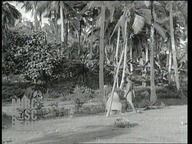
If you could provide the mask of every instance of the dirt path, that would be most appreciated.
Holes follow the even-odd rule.
[[[33,131],[20,131],[9,130],[3,131],[3,138],[12,135],[14,143],[22,144],[67,144],[85,142],[115,143],[131,143],[138,142],[136,143],[147,142],[159,142],[161,143],[166,142],[187,143],[187,125],[182,125],[181,122],[187,122],[187,106],[186,105],[182,106],[171,106],[161,109],[145,111],[141,114],[129,113],[123,117],[127,118],[130,122],[139,124],[134,127],[128,128],[114,128],[114,121],[118,116],[107,118],[103,115],[96,115],[81,117],[67,118],[41,121],[35,124]]]

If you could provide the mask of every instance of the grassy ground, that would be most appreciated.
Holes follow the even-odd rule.
[[[137,113],[137,114],[130,112],[125,115],[121,116],[128,119],[132,123],[137,123],[137,125],[133,127],[129,128],[118,128],[114,127],[114,121],[118,116],[113,116],[106,118],[104,114],[95,115],[79,117],[67,118],[53,119],[36,122],[36,123],[33,127],[33,129],[28,131],[26,130],[18,131],[20,130],[7,129],[2,131],[2,137],[4,141],[7,138],[11,139],[13,144],[61,144],[59,143],[65,144],[85,142],[95,142],[102,143],[106,142],[111,143],[121,143],[125,142],[128,143],[155,142],[159,142],[161,143],[166,142],[187,143],[187,125],[182,125],[181,122],[187,122],[187,105],[182,105],[180,106],[169,106],[162,109],[151,110],[145,111],[141,114]]]

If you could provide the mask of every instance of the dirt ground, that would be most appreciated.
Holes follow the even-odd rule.
[[[134,113],[130,112],[125,115],[113,116],[107,118],[104,114],[84,116],[82,117],[64,118],[40,121],[36,122],[33,127],[29,127],[25,130],[20,130],[8,129],[2,131],[2,137],[4,141],[13,141],[9,144],[61,144],[84,143],[140,143],[144,142],[146,143],[153,142],[166,143],[170,142],[183,143],[187,143],[187,125],[183,125],[182,122],[187,122],[187,105],[183,105],[181,106],[168,106],[162,109],[144,111],[141,113]],[[123,117],[127,119],[132,123],[136,123],[135,127],[127,128],[116,128],[114,125],[114,120],[118,117]]]

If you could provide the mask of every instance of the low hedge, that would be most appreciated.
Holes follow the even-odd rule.
[[[87,104],[82,106],[77,113],[80,114],[94,114],[101,113],[105,112],[105,106],[103,104],[99,103],[97,104]]]
[[[39,119],[46,119],[60,117],[67,117],[71,115],[76,115],[77,113],[77,115],[81,114],[79,115],[94,114],[101,113],[105,112],[105,106],[101,103],[87,103],[83,105],[81,105],[83,106],[79,108],[75,107],[75,105],[60,107],[56,106],[52,106],[44,107],[37,111],[38,120]]]

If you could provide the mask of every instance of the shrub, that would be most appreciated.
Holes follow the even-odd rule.
[[[31,84],[27,83],[12,83],[8,82],[10,83],[3,83],[2,86],[2,99],[5,101],[11,101],[11,100],[14,96],[18,97],[22,97],[25,91],[26,86],[28,86]]]
[[[91,89],[87,87],[82,86],[78,87],[80,86],[76,86],[73,92],[72,97],[74,98],[72,98],[75,103],[79,105],[80,103],[84,103],[93,98],[94,95],[94,91]]]
[[[105,106],[101,104],[96,105],[92,104],[94,105],[89,104],[91,105],[87,105],[83,106],[80,108],[78,113],[81,114],[94,114],[101,113],[105,112]]]

